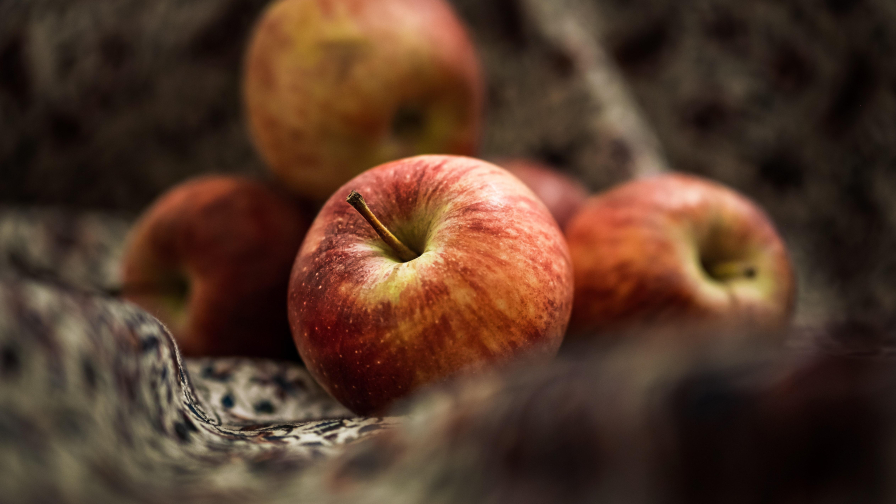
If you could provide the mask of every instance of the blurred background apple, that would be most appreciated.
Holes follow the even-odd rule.
[[[789,323],[794,309],[796,281],[786,246],[765,213],[747,198],[718,183],[683,174],[667,174],[632,181],[591,198],[569,224],[566,232],[575,271],[575,298],[569,332],[571,336],[603,336],[613,332],[654,327],[658,325],[716,324],[738,327],[744,325],[779,331]]]
[[[424,153],[475,154],[479,143],[484,87],[477,55],[464,26],[445,0],[280,0],[271,4],[258,22],[248,48],[243,77],[245,107],[255,145],[273,173],[297,193],[321,201],[357,173],[383,162]]]
[[[548,165],[534,160],[522,158],[497,159],[495,163],[509,171],[527,185],[545,204],[560,227],[564,229],[569,221],[582,206],[590,193],[585,185],[574,177]]]
[[[148,310],[169,328],[183,354],[189,356],[217,356],[240,355],[290,358],[296,355],[289,332],[285,301],[289,273],[299,247],[311,220],[297,202],[282,193],[254,180],[230,176],[207,176],[185,182],[161,196],[135,224],[129,235],[123,258],[122,277],[124,297]]]

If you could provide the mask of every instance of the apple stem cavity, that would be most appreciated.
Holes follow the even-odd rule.
[[[353,189],[346,200],[350,204],[361,214],[374,229],[383,240],[398,256],[402,262],[407,262],[417,258],[420,254],[414,251],[408,247],[386,228],[372,212],[365,201],[362,195]]]
[[[721,281],[726,281],[738,278],[745,278],[750,279],[756,277],[756,268],[751,264],[744,261],[728,261],[711,264],[706,267],[708,273],[715,279]]]

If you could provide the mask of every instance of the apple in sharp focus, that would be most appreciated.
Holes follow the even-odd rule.
[[[165,193],[142,215],[129,234],[122,264],[123,296],[153,314],[169,328],[183,354],[189,356],[215,356],[238,355],[278,358],[297,358],[287,320],[285,299],[291,266],[311,219],[297,202],[261,182],[234,176],[202,176],[186,182]]]
[[[495,165],[468,157],[431,155],[399,160],[368,170],[344,185],[326,202],[311,227],[295,261],[289,288],[288,312],[297,348],[312,375],[338,400],[358,414],[376,413],[419,387],[462,373],[475,372],[514,360],[554,356],[562,341],[572,304],[572,268],[564,237],[542,202],[516,178]],[[345,200],[352,193],[352,204]]]
[[[606,333],[634,328],[678,322],[706,325],[743,324],[771,330],[786,325],[791,319],[795,302],[795,277],[786,247],[769,218],[758,206],[739,193],[718,183],[692,176],[674,173],[634,180],[591,198],[569,224],[566,233],[575,271],[575,297],[569,332],[571,337]]]
[[[359,172],[384,162],[418,154],[435,153],[474,155],[479,141],[484,90],[478,56],[463,24],[446,0],[280,0],[272,3],[258,22],[248,48],[243,75],[244,102],[253,141],[272,172],[297,193],[321,202]]]
[[[545,164],[525,158],[511,158],[494,162],[504,168],[524,182],[545,204],[556,220],[561,229],[565,229],[569,221],[578,211],[589,196],[589,192],[583,183],[573,177]]]

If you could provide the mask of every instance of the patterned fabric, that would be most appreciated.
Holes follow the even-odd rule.
[[[0,207],[0,271],[16,271],[24,275],[90,292],[113,292],[119,285],[119,262],[125,235],[129,227],[129,221],[123,217],[95,212],[74,213],[69,211],[39,208]]]

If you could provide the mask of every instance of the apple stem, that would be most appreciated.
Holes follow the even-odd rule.
[[[401,261],[408,262],[420,256],[415,252],[403,243],[382,224],[369,208],[361,194],[356,191],[352,190],[346,201],[350,204],[364,217],[386,244],[390,246],[396,253]]]
[[[744,261],[730,261],[713,264],[708,268],[710,275],[714,278],[722,281],[734,278],[752,278],[756,276],[756,271],[754,266]]]

